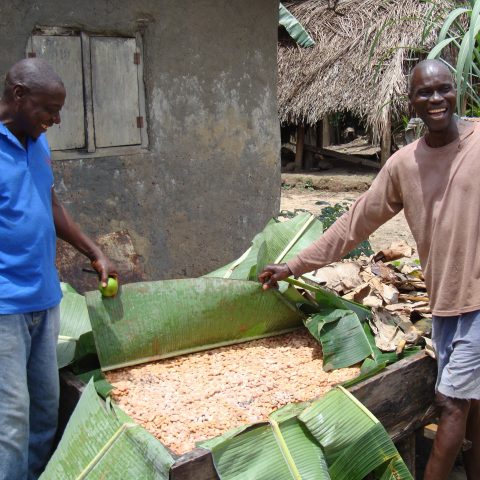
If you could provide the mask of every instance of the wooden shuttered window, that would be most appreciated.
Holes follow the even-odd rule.
[[[61,112],[61,124],[50,128],[47,134],[51,149],[56,151],[85,150],[93,154],[112,147],[147,147],[147,139],[144,118],[144,99],[141,51],[138,38],[92,36],[82,33],[78,35],[32,35],[30,44],[27,48],[27,55],[44,58],[54,67],[64,82],[67,93],[65,104]]]

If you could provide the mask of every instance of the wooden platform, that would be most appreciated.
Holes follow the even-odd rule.
[[[415,451],[414,435],[416,430],[431,422],[435,415],[435,411],[432,405],[434,396],[434,388],[436,376],[436,362],[421,351],[419,354],[395,363],[373,377],[352,387],[348,390],[369,409],[382,423],[397,446],[410,470],[414,471]],[[172,467],[170,473],[170,480],[218,480],[210,452],[199,448],[180,456]],[[61,375],[61,401],[60,424],[64,426],[80,397],[83,386],[73,375],[66,373]]]

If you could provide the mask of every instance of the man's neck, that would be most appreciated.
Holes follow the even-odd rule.
[[[13,135],[18,139],[21,144],[25,147],[27,143],[27,137],[26,133],[22,132],[16,123],[14,117],[11,112],[11,106],[1,98],[0,103],[0,121],[4,126],[8,128]]]
[[[459,131],[456,119],[452,119],[452,121],[447,129],[440,131],[428,131],[425,135],[425,140],[428,146],[433,148],[437,148],[442,147],[449,144],[453,142],[459,138]]]

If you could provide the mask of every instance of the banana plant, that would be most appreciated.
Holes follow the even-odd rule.
[[[455,78],[457,86],[457,111],[458,115],[477,114],[480,109],[480,98],[478,91],[480,72],[480,0],[470,0],[469,4],[464,4],[456,7],[447,16],[439,32],[436,45],[430,52],[427,58],[431,59],[440,58],[451,70]],[[455,60],[449,62],[450,57]]]

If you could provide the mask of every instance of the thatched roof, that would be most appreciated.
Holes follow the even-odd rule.
[[[395,119],[408,112],[406,95],[408,73],[422,53],[413,53],[412,48],[431,47],[435,41],[437,30],[433,29],[422,43],[425,25],[424,20],[431,12],[432,4],[418,0],[298,0],[283,3],[300,22],[316,42],[313,48],[302,48],[291,42],[279,42],[278,53],[279,75],[278,95],[280,120],[284,123],[301,124],[314,124],[328,114],[341,111],[349,111],[365,120],[376,142],[381,138],[381,132],[385,128],[390,110]],[[434,15],[443,18],[445,8],[450,9],[453,2],[446,0],[437,0]]]

